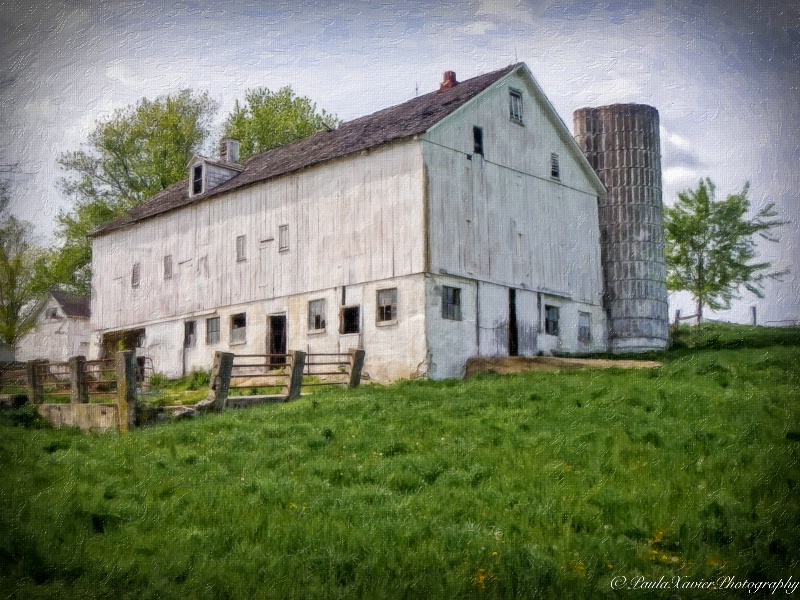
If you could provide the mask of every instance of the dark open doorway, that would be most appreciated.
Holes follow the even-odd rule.
[[[268,317],[269,322],[268,333],[268,342],[269,354],[273,355],[270,359],[270,364],[274,366],[286,365],[287,340],[286,321],[286,315],[272,315]]]
[[[509,289],[509,347],[509,356],[517,356],[519,353],[519,347],[517,321],[516,308],[516,290],[512,288],[513,289]]]
[[[117,352],[127,350],[134,350],[138,347],[142,347],[145,334],[145,329],[133,329],[129,330],[106,333],[103,335],[102,350],[104,358],[114,358]]]

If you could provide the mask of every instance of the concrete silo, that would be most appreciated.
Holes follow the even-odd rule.
[[[617,104],[602,107],[577,109],[574,113],[574,134],[577,142],[608,191],[607,196],[599,202],[600,237],[605,289],[605,303],[609,318],[609,348],[613,351],[642,351],[665,348],[668,338],[668,313],[662,203],[659,115],[655,108],[639,104]]]

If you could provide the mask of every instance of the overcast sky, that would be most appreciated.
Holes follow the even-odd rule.
[[[59,153],[78,149],[97,120],[144,97],[151,98],[188,87],[207,92],[220,103],[219,122],[248,88],[288,86],[346,121],[436,89],[445,70],[455,70],[461,80],[523,60],[527,64],[571,131],[574,109],[623,102],[639,102],[656,106],[661,116],[664,202],[671,205],[680,190],[695,186],[701,177],[711,177],[723,197],[751,181],[751,200],[756,208],[772,200],[791,225],[780,228],[781,243],[763,245],[762,256],[793,272],[783,283],[770,285],[762,302],[748,294],[721,318],[747,321],[750,305],[758,305],[759,321],[800,318],[800,107],[800,2],[784,0],[639,0],[479,0],[471,2],[367,2],[206,0],[168,1],[0,0],[0,164],[15,163],[12,211],[33,222],[45,242],[52,234],[54,216],[70,206],[57,189]],[[685,295],[672,296],[671,310],[692,311]]]

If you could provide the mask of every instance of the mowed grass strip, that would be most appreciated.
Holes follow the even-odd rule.
[[[707,580],[723,576],[766,581],[800,577],[800,511],[798,505],[800,430],[800,335],[776,331],[778,345],[769,345],[770,329],[717,327],[683,331],[682,348],[662,355],[662,368],[585,370],[504,376],[484,375],[466,381],[410,382],[348,390],[328,389],[289,404],[263,406],[117,435],[93,435],[44,428],[25,410],[5,415],[0,426],[0,588],[8,597],[211,598],[467,598],[471,597],[574,598],[618,597],[609,585],[613,576]]]

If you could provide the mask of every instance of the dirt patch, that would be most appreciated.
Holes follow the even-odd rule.
[[[529,357],[485,357],[479,356],[468,359],[466,366],[465,378],[476,374],[492,372],[502,374],[517,373],[531,371],[558,371],[568,369],[591,368],[653,368],[662,366],[659,361],[573,358],[549,357],[545,356]]]

